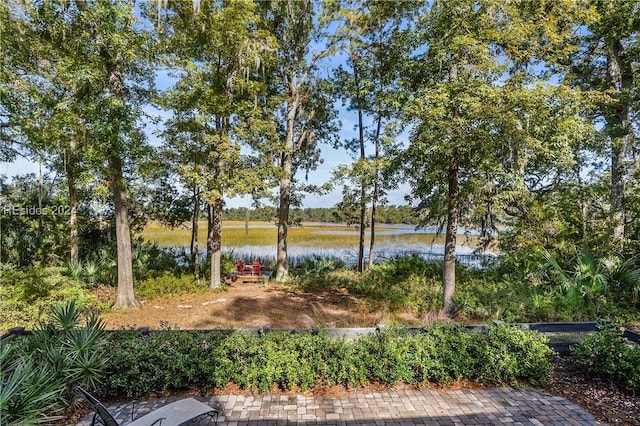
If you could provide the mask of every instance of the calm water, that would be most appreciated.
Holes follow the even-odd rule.
[[[381,230],[376,232],[376,236],[386,236],[385,240],[375,244],[374,257],[377,261],[405,255],[417,255],[429,260],[442,260],[445,245],[432,242],[434,234],[438,231],[436,227],[429,227],[418,229],[411,225],[379,225]],[[295,265],[297,259],[302,259],[314,256],[339,258],[351,265],[357,262],[358,246],[346,242],[343,247],[328,247],[298,246],[289,243],[288,250],[289,261]],[[249,260],[253,259],[270,260],[275,260],[277,248],[275,244],[271,245],[245,245],[233,247],[227,247],[225,251],[232,252],[234,258]],[[486,252],[477,253],[476,248],[461,243],[456,249],[459,262],[476,267],[480,267],[483,260],[495,257],[496,253]],[[343,227],[346,229],[317,230],[312,233],[316,234],[337,235],[357,235],[357,231],[352,228]],[[465,236],[476,236],[478,232],[470,229],[460,228],[459,233],[459,241],[465,242]],[[313,227],[337,227],[337,224],[322,224],[314,223]],[[369,244],[368,237],[365,246],[365,260],[369,255]],[[420,238],[410,238],[406,236],[420,236]]]

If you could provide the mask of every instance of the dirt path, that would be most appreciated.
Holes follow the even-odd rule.
[[[235,284],[223,291],[209,291],[204,293],[165,297],[143,302],[140,309],[133,311],[115,311],[105,313],[101,316],[109,329],[136,327],[148,327],[155,329],[165,326],[178,327],[182,329],[245,328],[257,328],[266,324],[274,328],[349,327],[361,327],[372,326],[385,320],[385,314],[374,310],[362,298],[344,293],[305,293],[277,284],[271,283],[267,285],[253,284]],[[407,316],[406,321],[414,324],[418,319]]]

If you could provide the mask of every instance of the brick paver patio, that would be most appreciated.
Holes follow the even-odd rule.
[[[292,395],[260,395],[256,396],[222,395],[199,399],[218,409],[220,413],[218,424],[234,426],[299,425],[400,425],[480,425],[484,424],[535,425],[590,425],[599,424],[592,415],[573,403],[561,397],[550,395],[529,387],[518,389],[505,387],[478,390],[464,389],[443,391],[433,390],[404,390],[364,393],[354,393],[344,397]],[[152,409],[176,400],[176,398],[160,398],[138,403],[136,410],[136,416],[146,413]],[[118,420],[125,424],[131,419],[130,412],[121,414]],[[90,423],[91,416],[87,416],[78,425],[85,426]],[[208,425],[210,420],[206,419],[197,424]],[[118,406],[111,406],[109,410],[116,410]]]
[[[562,397],[549,395],[532,388],[516,389],[506,387],[485,389],[462,389],[445,391],[431,390],[403,390],[380,392],[356,393],[343,397],[324,397],[297,395],[260,395],[256,396],[222,395],[199,399],[220,411],[218,424],[233,426],[302,425],[400,425],[513,425],[590,425],[599,424],[593,416],[580,407]],[[135,416],[139,416],[178,398],[160,398],[137,403]],[[130,412],[123,412],[118,419],[125,424],[131,419]],[[87,416],[77,426],[90,425],[91,416]],[[197,425],[210,425],[214,422],[204,418]],[[117,410],[119,406],[110,406],[111,412]]]

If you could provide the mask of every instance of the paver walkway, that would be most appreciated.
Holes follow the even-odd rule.
[[[591,425],[598,424],[593,416],[580,407],[561,397],[550,395],[529,387],[518,389],[506,387],[479,390],[465,389],[444,391],[432,390],[404,390],[362,393],[354,393],[344,397],[289,395],[261,395],[257,396],[221,395],[199,399],[218,409],[220,413],[218,424],[233,426],[302,425],[400,425],[478,425],[485,424],[536,425]],[[176,400],[176,398],[160,398],[139,403],[135,412],[138,416],[148,412],[152,409]],[[130,412],[121,414],[118,420],[125,423],[131,419]],[[90,415],[77,424],[84,426],[90,423]],[[208,425],[214,423],[206,419],[197,424]],[[112,411],[118,407],[109,407]]]

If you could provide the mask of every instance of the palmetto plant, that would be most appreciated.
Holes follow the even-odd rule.
[[[0,419],[8,425],[48,423],[62,417],[63,407],[59,400],[59,395],[64,393],[64,383],[56,380],[54,371],[50,369],[44,370],[38,366],[32,358],[25,358],[17,354],[20,350],[13,344],[7,344],[0,347],[0,399]]]
[[[90,287],[94,287],[100,283],[110,284],[114,281],[113,279],[115,263],[112,259],[107,258],[105,254],[100,253],[97,255],[84,261],[72,262],[67,263],[66,268],[66,274],[83,285]]]
[[[576,255],[573,269],[567,271],[562,268],[554,257],[548,252],[544,253],[547,269],[552,279],[560,285],[560,290],[570,298],[582,298],[588,301],[593,301],[602,296],[631,297],[637,303],[640,292],[640,269],[637,258],[630,258],[625,260],[615,257],[596,259],[589,250],[584,250]]]
[[[78,262],[69,262],[66,266],[66,274],[75,280],[79,282],[82,282],[83,276],[83,266],[81,262],[77,261]]]
[[[84,280],[86,281],[86,284],[93,287],[98,283],[100,275],[100,269],[99,265],[94,262],[90,261],[86,261],[84,264],[83,269]]]
[[[635,304],[640,303],[640,256],[635,256],[624,260],[616,257],[603,259],[602,262],[607,271],[611,287],[611,289],[621,295],[626,295],[630,297]]]
[[[108,357],[104,344],[104,325],[96,314],[81,311],[73,301],[52,307],[47,322],[42,322],[31,335],[0,345],[0,418],[3,424],[32,424],[49,423],[64,414],[69,405],[72,387],[79,384],[93,389],[99,385],[105,373],[105,368]]]

